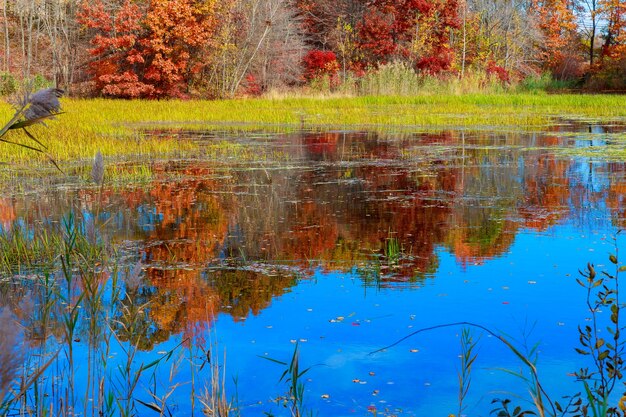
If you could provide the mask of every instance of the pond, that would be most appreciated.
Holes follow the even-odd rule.
[[[390,415],[487,415],[500,405],[494,399],[509,399],[524,409],[533,409],[528,383],[517,372],[530,379],[529,369],[496,335],[503,335],[536,362],[542,386],[554,401],[583,390],[573,374],[590,362],[573,349],[580,346],[578,328],[589,320],[585,289],[575,282],[590,261],[600,271],[615,272],[608,255],[617,253],[614,237],[625,224],[626,163],[572,155],[572,150],[602,147],[619,140],[624,127],[564,123],[539,132],[452,129],[436,132],[386,132],[344,131],[279,133],[154,131],[149,133],[195,140],[200,148],[196,158],[127,162],[117,167],[122,170],[148,164],[149,180],[121,185],[106,179],[100,188],[73,175],[44,188],[40,178],[18,191],[5,191],[0,201],[0,222],[7,235],[17,227],[31,232],[42,225],[67,227],[69,212],[76,229],[114,249],[119,268],[104,275],[102,305],[109,323],[95,323],[110,332],[108,339],[90,338],[89,312],[76,313],[78,323],[70,338],[72,362],[64,348],[39,377],[58,414],[94,415],[130,403],[131,415],[202,415],[209,392],[221,388],[237,407],[236,416],[291,415],[288,395],[290,375],[283,375],[296,351],[301,374],[294,382],[303,386],[303,408],[319,416]],[[469,390],[459,409],[462,335],[469,330],[477,343]],[[66,330],[52,329],[43,343],[27,331],[28,360],[51,357]],[[16,272],[5,284],[14,288],[17,279],[29,290],[21,295],[34,297],[37,279],[33,270]],[[85,284],[65,295],[69,309],[84,290]],[[47,404],[40,394],[29,393],[28,406]],[[125,285],[117,297],[114,276]],[[90,365],[101,356],[97,372]],[[67,386],[82,387],[67,395]]]

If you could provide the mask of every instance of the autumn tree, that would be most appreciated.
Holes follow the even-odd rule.
[[[527,2],[523,0],[467,0],[460,2],[460,27],[455,32],[454,41],[452,45],[455,51],[457,66],[462,75],[466,68],[479,71],[487,71],[490,65],[500,67],[511,73],[526,75],[537,73],[536,59],[541,43],[542,35],[527,7]]]
[[[354,69],[353,64],[358,60],[359,52],[357,47],[358,35],[356,27],[362,20],[368,5],[368,0],[295,0],[294,3],[301,22],[302,30],[305,36],[307,45],[310,51],[326,51],[334,53],[340,68],[341,79],[345,81],[348,77],[349,72]]]
[[[35,36],[35,48],[37,43],[49,42],[48,54],[40,58],[40,64],[44,64],[49,55],[51,59],[48,63],[52,69],[52,77],[57,85],[70,91],[76,79],[79,60],[85,53],[80,33],[80,28],[76,20],[76,14],[79,8],[80,0],[70,0],[66,1],[47,1],[39,2],[37,21],[38,31]],[[46,38],[44,42],[38,41],[42,31]]]
[[[261,91],[296,82],[301,74],[301,60],[305,51],[299,22],[289,0],[227,0],[221,3],[218,15],[220,24],[215,37],[216,46],[202,77],[211,97],[232,98],[244,87],[254,84],[257,90]]]
[[[541,30],[543,35],[543,44],[539,58],[543,64],[544,68],[550,71],[556,78],[570,78],[580,75],[580,55],[579,51],[580,43],[578,38],[576,17],[574,13],[574,7],[571,0],[533,0],[531,8],[537,20],[538,26]]]
[[[79,56],[84,49],[80,39],[79,28],[75,19],[75,14],[80,0],[51,1],[33,0],[5,0],[2,9],[3,42],[2,53],[3,62],[2,69],[28,81],[36,75],[43,75],[47,78],[54,80],[56,85],[68,90],[74,82]]]
[[[579,0],[574,9],[578,16],[579,27],[578,28],[587,49],[587,58],[590,66],[594,66],[594,61],[596,54],[596,44],[599,39],[600,33],[600,23],[604,18],[604,11],[601,5],[601,0]]]
[[[332,83],[336,83],[336,76],[339,69],[339,65],[335,54],[331,51],[310,50],[303,58],[304,66],[304,78],[308,81],[324,77],[328,77]]]
[[[91,54],[94,58],[91,67],[97,91],[102,94],[116,97],[135,98],[183,97],[187,94],[189,85],[194,75],[199,73],[203,65],[203,52],[209,47],[215,28],[214,3],[197,0],[152,0],[148,5],[126,0],[121,4],[107,5],[101,0],[89,3],[84,2],[78,15],[79,21],[93,31]]]
[[[146,23],[150,30],[147,42],[151,61],[145,73],[145,79],[155,85],[158,96],[181,97],[187,92],[187,86],[195,74],[199,73],[203,65],[201,51],[210,48],[216,24],[214,12],[214,2],[198,0],[151,0],[146,19]]]
[[[624,2],[620,0],[598,0],[592,4],[596,6],[596,25],[603,24],[602,30],[599,31],[602,37],[602,43],[599,49],[598,58],[594,59],[586,78],[586,88],[594,90],[623,90],[626,86],[626,8]],[[595,43],[589,45],[589,55],[593,54]]]
[[[146,68],[146,61],[145,57],[147,46],[145,40],[147,34],[142,22],[145,16],[145,11],[136,3],[126,0],[120,5],[106,5],[102,0],[98,0],[92,3],[83,3],[77,16],[80,23],[93,31],[91,43],[93,47],[89,52],[95,59],[89,64],[97,93],[110,96],[130,98],[152,96],[155,92],[154,86],[146,83],[143,76]]]
[[[396,60],[410,61],[418,69],[424,72],[434,74],[447,70],[452,66],[453,52],[450,46],[450,37],[451,29],[459,27],[458,10],[458,2],[454,0],[450,1],[442,0],[427,1],[423,0],[374,0],[357,27],[359,38],[358,42],[362,57],[362,63],[366,65],[375,65]]]
[[[366,9],[367,4],[367,0],[294,0],[297,13],[301,20],[302,28],[306,35],[308,43],[312,49],[327,50],[335,50],[339,42],[339,35],[337,26],[338,22],[347,24],[354,28],[361,19]]]
[[[618,58],[626,53],[626,8],[623,0],[598,0],[600,11],[606,22],[606,26],[604,36],[604,40],[602,48],[602,56],[614,59]]]

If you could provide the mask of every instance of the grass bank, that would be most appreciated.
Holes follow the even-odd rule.
[[[158,129],[183,128],[195,130],[208,130],[212,128],[286,130],[303,128],[312,129],[428,129],[442,127],[504,127],[528,130],[535,129],[567,119],[626,121],[626,99],[622,96],[590,95],[500,94],[472,94],[468,95],[427,95],[408,97],[343,97],[242,99],[226,101],[130,101],[97,99],[89,100],[63,99],[62,103],[65,114],[44,126],[32,127],[33,133],[49,146],[50,154],[60,162],[92,158],[98,149],[106,156],[166,156],[170,154],[192,152],[197,147],[193,142],[174,135],[144,135],[142,129]],[[0,161],[30,162],[40,156],[26,149],[4,144],[0,148]],[[8,120],[12,114],[11,106],[3,105],[0,109],[0,120]],[[12,132],[5,138],[11,140],[29,140],[20,132]]]

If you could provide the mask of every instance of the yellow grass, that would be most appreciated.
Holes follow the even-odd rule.
[[[413,130],[458,127],[505,127],[525,130],[538,129],[562,119],[596,119],[618,121],[626,121],[626,99],[620,96],[581,95],[511,94],[474,94],[470,95],[424,95],[409,97],[309,97],[257,99],[243,99],[224,101],[131,101],[96,99],[88,100],[62,99],[64,114],[42,126],[33,127],[31,132],[49,147],[49,153],[59,162],[91,159],[98,150],[107,158],[166,157],[170,155],[192,155],[198,148],[197,144],[174,133],[166,133],[172,129],[206,130],[215,129],[262,129],[274,131],[301,129],[404,129]],[[46,159],[29,150],[0,143],[0,161],[20,162]],[[24,133],[11,131],[3,139],[28,142]],[[8,120],[12,114],[11,106],[0,105],[0,120]],[[149,135],[145,130],[162,130],[165,134]]]

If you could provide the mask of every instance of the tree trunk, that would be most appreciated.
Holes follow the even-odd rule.
[[[8,7],[8,0],[4,0],[3,7],[4,36],[5,43],[4,60],[4,72],[10,72],[10,47],[9,26],[8,15],[7,11]]]

